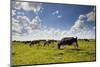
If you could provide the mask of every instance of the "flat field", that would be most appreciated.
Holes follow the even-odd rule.
[[[40,42],[31,46],[31,48],[29,45],[30,43],[25,44],[25,43],[17,41],[16,42],[12,41],[12,46],[11,44],[12,50],[12,54],[11,52],[12,56],[12,66],[17,65],[29,65],[44,64],[57,63],[61,63],[65,62],[63,63],[67,62],[65,63],[70,62],[76,62],[91,61],[95,61],[96,59],[96,45],[95,40],[91,39],[88,41],[82,40],[78,40],[79,47],[77,50],[74,46],[70,46],[62,47],[64,46],[60,47],[63,49],[61,50],[57,49],[57,43],[59,42],[52,42],[51,44],[44,46],[42,45],[45,43],[41,42]]]

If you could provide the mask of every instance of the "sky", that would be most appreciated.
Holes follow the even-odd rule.
[[[51,3],[31,2],[18,2],[12,1],[12,8],[11,6],[12,12],[12,40],[30,40],[47,39],[54,39],[59,40],[63,38],[64,37],[77,37],[82,39],[86,38],[91,39],[95,39],[95,31],[96,27],[95,26],[96,24],[95,13],[96,15],[95,6],[80,5],[64,4]]]

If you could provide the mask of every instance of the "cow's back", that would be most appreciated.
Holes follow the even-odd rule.
[[[71,37],[65,37],[67,38],[63,38],[61,41],[62,44],[66,44],[71,45],[72,44],[74,40],[73,39],[75,38]]]

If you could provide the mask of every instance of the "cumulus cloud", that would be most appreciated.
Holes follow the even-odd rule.
[[[26,11],[32,11],[38,13],[36,12],[40,11],[41,7],[41,3],[29,2],[18,2],[12,1],[12,8],[15,9],[19,10],[22,9]]]
[[[87,17],[84,15],[80,15],[78,18],[78,19],[82,20]]]
[[[67,30],[63,30],[52,28],[48,29],[46,29],[42,32],[44,32],[44,35],[46,35],[46,38],[49,39],[53,39],[60,40],[62,38],[67,36]]]
[[[44,39],[48,39],[46,40],[51,39],[60,40],[62,38],[67,36],[67,31],[65,30],[61,31],[60,29],[50,28],[48,29],[41,29],[43,30],[39,29],[32,31],[33,32],[29,35],[25,36],[14,36],[13,39],[20,40],[33,40]]]
[[[92,11],[86,15],[87,17],[87,21],[95,21],[95,13],[96,12]]]
[[[29,25],[33,28],[31,29],[35,29],[40,27],[37,25],[41,25],[41,20],[39,16],[37,16],[34,18],[33,19],[30,24],[32,25]]]
[[[30,22],[29,18],[26,16],[17,16],[17,20],[20,21],[18,23],[23,26],[27,26]]]
[[[21,5],[24,10],[28,11],[33,10],[31,11],[38,12],[39,11],[41,7],[40,8],[41,3],[37,3],[27,2],[22,2]]]
[[[94,38],[95,38],[95,31],[93,30],[89,30],[88,26],[85,25],[83,21],[79,21],[81,22],[77,21],[76,25],[75,23],[68,32],[68,35],[75,36],[73,37],[78,36],[78,38],[91,38],[89,39]],[[79,23],[81,24],[79,24],[77,25],[77,23]]]
[[[17,9],[17,10],[21,9],[21,3],[19,2],[12,1],[12,9]]]
[[[17,35],[21,34],[21,25],[20,27],[18,23],[19,21],[13,18],[12,19],[12,33],[13,35]]]
[[[39,17],[32,18],[34,19],[32,20],[31,22],[27,16],[17,16],[17,19],[13,18],[12,19],[12,33],[15,34],[17,33],[18,35],[22,35],[30,33],[35,30],[40,28],[40,21]]]
[[[16,10],[13,10],[12,8],[12,16],[16,15]]]
[[[59,10],[57,10],[55,11],[51,14],[57,16],[57,18],[62,18],[62,16],[60,14]]]
[[[57,18],[61,18],[63,16],[58,15]]]
[[[77,36],[81,38],[86,38],[84,37],[91,38],[95,38],[95,31],[91,30],[89,30],[89,28],[87,24],[86,23],[90,23],[92,21],[95,21],[95,11],[94,10],[86,14],[82,15],[79,16],[77,20],[76,20],[74,24],[70,29],[68,33],[69,34],[74,35],[72,36]],[[93,30],[95,27],[94,25]],[[87,21],[88,22],[86,22],[86,21]],[[90,21],[90,22],[89,22],[89,21]]]
[[[85,24],[84,23],[84,19],[83,21],[81,17],[80,19],[80,15],[79,17],[76,21],[74,25],[71,27],[70,32],[72,34],[76,34],[81,32],[85,30],[86,28]]]
[[[95,9],[97,8],[93,7],[95,8],[90,12],[86,14],[87,20],[87,21],[91,21],[89,22],[94,21],[96,20],[95,16],[96,18],[96,13]]]
[[[57,10],[52,13],[54,15],[59,14],[59,11]]]
[[[88,30],[88,26],[85,24],[85,20],[83,19],[87,19],[87,21],[93,21],[94,19],[92,18],[95,18],[90,16],[94,15],[94,11],[92,11],[90,12],[85,15],[80,15],[76,21],[75,20],[75,24],[71,27],[69,31],[67,30],[63,30],[52,28],[48,28],[47,26],[43,26],[44,28],[45,29],[41,29],[41,22],[42,22],[39,16],[32,17],[34,18],[31,20],[26,16],[17,16],[15,17],[17,18],[12,17],[12,34],[14,35],[13,37],[13,41],[14,39],[19,40],[29,40],[44,39],[58,39],[56,40],[63,38],[63,37],[74,36],[79,36],[81,38],[87,37],[89,38],[94,37],[95,39],[95,34],[94,36],[95,32],[94,31]],[[26,11],[33,11],[34,13],[38,13],[36,12],[40,11],[41,7],[41,3],[37,3],[23,2],[14,2],[13,7],[13,9],[19,10],[22,9]],[[58,14],[60,13],[57,9],[56,11],[51,14],[57,16],[57,18],[61,18],[62,16]],[[16,11],[13,10],[12,12],[14,17],[15,14],[16,15]],[[19,14],[21,14],[20,12]]]
[[[29,11],[33,11],[34,14],[36,14],[40,11],[41,7],[41,3],[29,2],[18,2],[12,1],[12,8],[11,6],[12,10],[12,33],[13,37],[15,37],[16,39],[16,37],[20,38],[29,34],[33,33],[33,31],[38,30],[40,29],[41,25],[41,20],[39,16],[34,16],[32,20],[30,20],[28,16],[25,16],[24,12],[27,11],[28,12]],[[23,12],[19,10],[25,10]]]

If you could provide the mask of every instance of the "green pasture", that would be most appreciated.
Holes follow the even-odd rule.
[[[12,50],[12,54],[11,52],[12,56],[12,65],[29,65],[34,64],[32,65],[39,64],[47,64],[54,63],[58,63],[67,62],[65,63],[69,62],[73,62],[88,61],[95,61],[96,59],[96,50],[95,45],[96,47],[95,40],[90,40],[89,42],[87,41],[82,40],[78,40],[79,48],[77,49],[73,46],[69,46],[63,47],[62,45],[61,49],[62,48],[61,50],[57,49],[57,42],[53,43],[51,43],[48,47],[47,44],[44,48],[43,44],[45,43],[42,42],[38,44],[34,44],[36,45],[30,47],[29,44],[31,43],[24,44],[26,43],[18,42],[13,42],[12,40],[12,46],[11,44]]]

